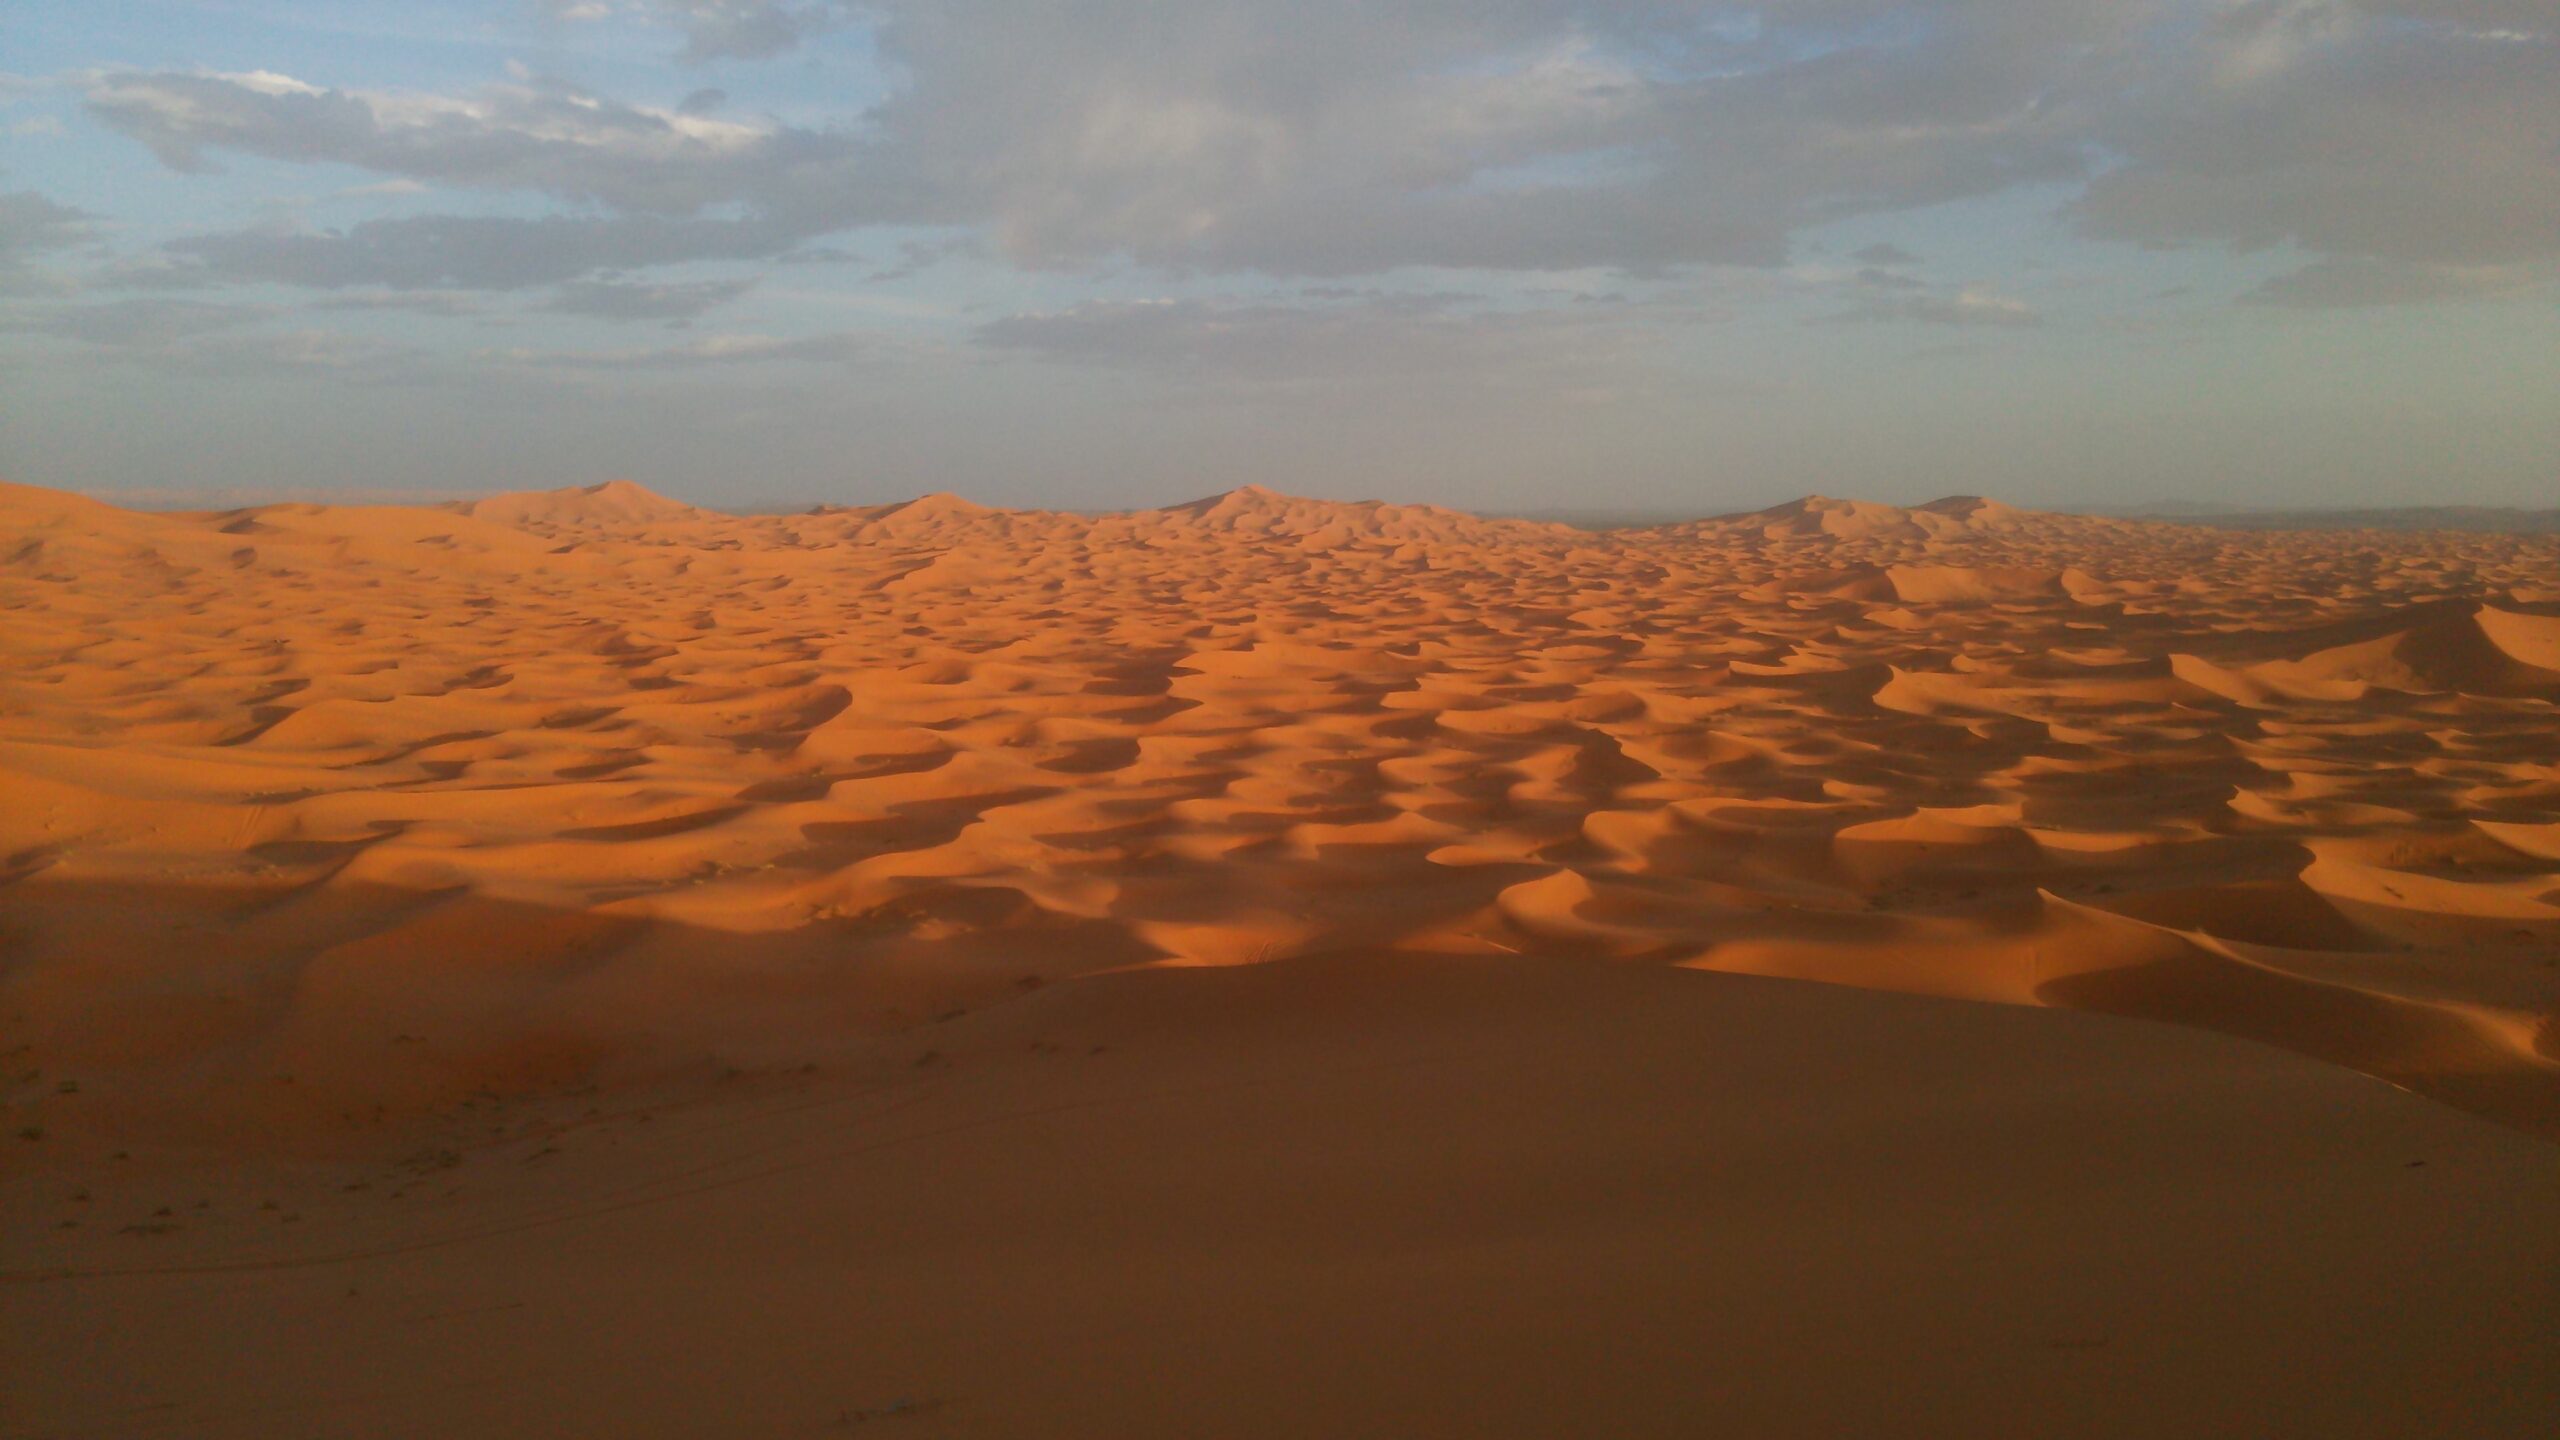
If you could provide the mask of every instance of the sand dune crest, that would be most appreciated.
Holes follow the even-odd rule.
[[[2557,1132],[2560,932],[2560,616],[2513,597],[2560,559],[2548,538],[2412,535],[2357,542],[2050,516],[1963,496],[1909,508],[1813,498],[1741,517],[1600,534],[1419,506],[1310,500],[1248,487],[1165,508],[1092,516],[983,507],[952,495],[794,515],[728,517],[615,483],[430,508],[278,506],[145,515],[19,486],[0,491],[6,675],[0,675],[0,871],[11,906],[4,993],[42,1068],[159,1104],[36,1106],[97,1140],[206,1124],[318,1145],[340,1121],[276,1099],[278,1071],[326,1071],[346,1113],[433,1116],[474,1094],[795,1058],[1011,998],[1019,985],[1148,965],[1223,966],[1323,955],[1539,956],[1722,969],[2167,1018],[2297,1048],[2531,1128]],[[100,997],[150,1019],[101,1028]]]

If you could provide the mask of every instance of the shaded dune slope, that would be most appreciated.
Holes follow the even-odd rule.
[[[1816,498],[1752,515],[1604,534],[1418,506],[1316,502],[1249,488],[1175,507],[1098,516],[992,509],[949,496],[788,516],[721,516],[620,483],[458,505],[146,515],[18,486],[0,499],[0,1016],[25,1045],[14,1098],[70,1143],[183,1132],[298,1144],[451,1112],[474,1096],[792,1065],[1098,972],[1308,958],[1519,957],[1734,971],[2168,1020],[2289,1047],[2546,1135],[2560,1129],[2560,612],[2531,598],[2560,566],[2552,537],[2250,533],[2040,514],[1964,497],[1909,509]]]

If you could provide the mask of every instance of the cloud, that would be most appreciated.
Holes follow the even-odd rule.
[[[1677,5],[1574,6],[1530,0],[1487,7],[1420,0],[1394,25],[1362,6],[1217,0],[1172,9],[1118,0],[1025,9],[977,0],[880,6],[878,45],[911,81],[857,132],[738,122],[615,101],[553,82],[492,85],[458,97],[329,88],[275,73],[98,72],[84,83],[91,111],[180,169],[205,166],[216,151],[345,164],[441,186],[530,191],[634,214],[689,216],[730,204],[807,238],[864,223],[976,225],[1019,264],[1072,267],[1119,254],[1154,264],[1350,275],[1411,264],[1544,268],[1781,262],[1793,229],[1845,214],[1955,198],[2081,168],[2074,141],[2023,105],[2050,76],[1969,62],[1916,88],[1899,109],[1872,103],[1901,56],[1850,49],[1805,61],[1713,40]],[[1923,69],[1971,55],[1973,37],[1957,25],[1919,47]],[[679,7],[686,16],[725,24],[771,7]]]
[[[424,347],[316,327],[275,330],[253,329],[286,313],[274,305],[223,304],[184,298],[153,297],[57,307],[11,328],[83,342],[101,362],[145,365],[159,373],[225,380],[326,376],[377,383],[416,381],[437,374],[435,355]]]
[[[1170,266],[1344,276],[1413,265],[1555,268],[1782,264],[1795,235],[1814,225],[2058,181],[2089,184],[2077,221],[2093,236],[2150,243],[2297,243],[2319,252],[2473,264],[2560,253],[2560,13],[2538,0],[2268,0],[2201,6],[2190,0],[1769,0],[1751,32],[1699,23],[1715,13],[1694,3],[1404,0],[1388,12],[1346,0],[1202,0],[1178,8],[1119,0],[1025,8],[1008,0],[885,0],[877,43],[912,81],[875,116],[881,160],[984,225],[1001,251],[1026,266],[1073,266],[1116,254]]]
[[[166,245],[176,271],[153,276],[155,283],[210,282],[270,282],[318,288],[374,286],[391,288],[517,290],[569,281],[599,270],[626,270],[698,260],[760,258],[788,249],[800,237],[789,227],[762,220],[673,219],[659,216],[557,216],[534,218],[431,215],[365,221],[341,231],[236,231],[189,237]]]
[[[400,312],[447,317],[486,314],[490,307],[474,292],[444,290],[381,290],[329,295],[313,301],[307,307],[313,311]]]
[[[563,286],[545,308],[554,312],[621,321],[658,320],[688,320],[739,298],[757,283],[752,279],[677,283],[651,283],[613,279],[573,281]]]
[[[433,353],[421,347],[315,327],[268,333],[207,335],[182,342],[162,353],[157,362],[165,368],[223,380],[311,377],[321,375],[380,383],[412,382],[428,377],[437,365]]]
[[[2241,298],[2248,303],[2300,309],[2336,309],[2484,297],[2516,290],[2532,283],[2530,274],[2521,267],[2424,265],[2356,257],[2332,257],[2271,278]]]
[[[1920,263],[1920,257],[1891,243],[1879,243],[1867,246],[1853,253],[1851,258],[1869,266],[1880,267],[1905,267]]]
[[[440,373],[437,357],[425,347],[315,327],[270,331],[249,328],[281,314],[275,307],[217,305],[185,300],[149,299],[58,309],[15,328],[83,341],[91,363],[143,366],[158,374],[221,380],[331,377],[377,383],[419,382]]]
[[[687,216],[713,204],[751,199],[782,176],[841,154],[851,142],[813,132],[761,126],[610,100],[556,81],[497,84],[460,96],[326,88],[281,74],[105,70],[82,77],[86,105],[100,121],[147,146],[173,170],[208,169],[210,152],[227,151],[298,163],[335,163],[432,185],[494,191],[529,191],[641,213]]]
[[[676,12],[688,35],[680,58],[695,64],[723,58],[748,59],[769,58],[797,48],[806,39],[840,21],[833,5],[820,3],[795,6],[768,0],[673,0],[662,7]]]
[[[1664,338],[1657,327],[1577,310],[1495,311],[1461,310],[1446,296],[1372,298],[1347,304],[1289,304],[1162,300],[1088,303],[1056,311],[1015,314],[984,324],[974,337],[981,346],[1052,361],[1134,369],[1203,381],[1336,385],[1392,378],[1430,381],[1547,383],[1562,377],[1603,375],[1658,354]]]
[[[860,7],[747,0],[641,0],[553,7],[681,30],[694,59],[777,55],[840,20],[861,22],[901,86],[870,113],[825,130],[623,102],[553,81],[519,80],[454,95],[328,88],[282,74],[105,71],[81,79],[92,113],[182,169],[227,152],[357,167],[434,186],[535,194],[603,211],[547,221],[417,217],[417,228],[320,237],[220,236],[189,241],[214,277],[516,288],[685,258],[766,258],[830,234],[872,225],[967,227],[1017,266],[1071,270],[1124,260],[1181,271],[1342,278],[1420,266],[1659,273],[1693,265],[1780,266],[1808,228],[2053,182],[2082,187],[2069,215],[2086,236],[2148,245],[2297,246],[2313,255],[2462,267],[2560,257],[2560,18],[2537,0],[1766,0],[1752,26],[1712,24],[1722,10],[1673,0],[1191,0],[882,0]],[[1861,262],[1882,270],[1910,260],[1885,245]]]
[[[2420,264],[2495,265],[2560,254],[2560,11],[2540,5],[2411,0],[2354,4],[2339,0],[2263,0],[2227,9],[2193,45],[2127,58],[2117,94],[2091,135],[2124,161],[2095,179],[2074,210],[2090,235],[2155,244],[2220,243],[2251,249],[2286,243],[2329,255]],[[2498,32],[2471,28],[2481,21],[2511,27]]]
[[[723,335],[706,337],[675,346],[603,351],[544,350],[517,348],[483,350],[474,357],[478,360],[540,370],[571,371],[629,371],[680,370],[784,362],[847,364],[872,356],[877,347],[870,337],[853,332],[787,339],[760,335]]]
[[[649,21],[680,30],[686,38],[679,59],[696,64],[721,59],[767,59],[789,52],[809,38],[842,22],[844,7],[827,0],[795,5],[773,0],[623,0],[541,0],[545,7],[561,19],[591,21],[607,19],[618,11],[636,13]]]
[[[93,217],[85,212],[59,204],[35,191],[0,192],[0,268],[38,254],[65,249],[85,242],[94,236]]]
[[[1895,293],[1862,295],[1850,309],[1832,317],[1835,322],[1868,323],[1898,322],[1943,325],[2023,328],[2043,324],[2042,314],[2022,300],[1977,288],[1969,288],[1951,295]]]
[[[994,0],[887,4],[878,43],[914,81],[876,115],[883,151],[901,169],[958,182],[1004,252],[1026,265],[1073,265],[1116,253],[1159,264],[1341,276],[1415,265],[1564,268],[1782,263],[1796,231],[1827,221],[2082,175],[2088,158],[2071,109],[2048,103],[2069,57],[2121,38],[2130,23],[2107,6],[1974,0],[1928,7],[1925,23],[1904,23],[1897,6],[1841,0],[1770,4],[1757,34],[1704,24],[1697,4],[1405,1],[1384,24],[1373,5],[1216,0],[1174,9],[1121,0],[1022,11]]]
[[[26,328],[105,347],[160,349],[186,338],[254,323],[274,315],[273,307],[220,304],[185,299],[157,298],[124,300],[54,309]]]

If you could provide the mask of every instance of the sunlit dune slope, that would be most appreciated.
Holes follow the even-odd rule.
[[[1733,971],[2155,1018],[2254,1038],[2362,1071],[2533,1131],[2560,1132],[2560,538],[2485,535],[2234,532],[2036,513],[1968,497],[1908,508],[1814,498],[1750,515],[1603,534],[1417,506],[1311,501],[1250,488],[1162,509],[1094,516],[986,508],[955,498],[733,518],[619,483],[437,508],[270,506],[154,516],[15,485],[0,494],[0,1020],[25,1049],[17,1097],[58,1137],[207,1133],[298,1140],[445,1111],[468,1096],[789,1064],[1098,971],[1323,957],[1506,956]]]

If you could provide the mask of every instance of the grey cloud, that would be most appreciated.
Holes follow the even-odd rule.
[[[791,51],[811,37],[844,22],[853,7],[838,0],[807,0],[797,5],[780,0],[622,0],[538,0],[542,7],[565,19],[604,20],[617,11],[636,12],[655,24],[675,29],[685,36],[678,58],[695,65],[721,59],[765,60]]]
[[[2325,254],[2425,264],[2501,264],[2560,253],[2560,37],[2553,8],[2443,3],[2262,2],[2228,11],[2207,40],[2134,66],[2123,97],[2093,134],[2125,161],[2096,179],[2075,209],[2085,231],[2100,237],[2160,244],[2211,242],[2258,248],[2288,242]],[[2409,21],[2463,18],[2527,27],[2497,34]]]
[[[2387,14],[2451,24],[2479,33],[2553,36],[2560,33],[2560,15],[2544,0],[2387,0],[2369,7]]]
[[[44,327],[94,343],[88,363],[141,366],[158,375],[229,381],[327,377],[370,383],[405,383],[426,380],[441,372],[436,356],[423,347],[320,328],[267,331],[242,328],[275,313],[256,307],[217,307],[242,312],[228,315],[167,315],[150,320],[128,317],[84,328],[75,311],[62,325]]]
[[[982,326],[975,337],[982,346],[1057,361],[1156,371],[1188,379],[1332,385],[1389,377],[1474,383],[1512,378],[1534,383],[1579,374],[1600,374],[1655,353],[1663,341],[1659,329],[1581,310],[1454,312],[1431,296],[1411,302],[1392,298],[1345,305],[1226,304],[1195,300],[1088,303],[1060,311],[1011,315]]]
[[[518,290],[573,280],[593,272],[710,259],[750,259],[776,254],[797,242],[797,233],[772,222],[629,216],[560,216],[531,219],[432,215],[362,222],[343,231],[297,232],[239,231],[191,237],[165,247],[179,263],[176,279],[280,283],[318,288],[373,286],[392,288]]]
[[[878,349],[871,337],[853,332],[797,338],[745,335],[711,336],[674,346],[640,349],[597,351],[498,349],[479,352],[479,360],[540,370],[575,371],[629,371],[680,370],[784,362],[848,364],[871,356]]]
[[[1073,265],[1115,253],[1166,265],[1341,276],[1415,264],[1533,268],[1779,263],[1806,226],[2006,190],[2027,182],[2094,179],[2079,220],[2092,234],[2151,242],[2294,240],[2320,252],[2487,261],[2560,251],[2560,22],[2542,0],[2263,0],[2200,13],[2188,0],[1779,0],[1757,7],[1759,33],[1741,40],[1698,23],[1724,10],[1692,4],[1404,0],[1390,22],[1347,0],[1206,0],[1176,10],[1129,0],[1026,9],[1000,0],[889,0],[879,42],[915,81],[877,116],[885,162],[934,183],[950,208],[982,218],[1002,252],[1027,265]]]
[[[311,302],[308,308],[315,311],[392,311],[446,317],[456,317],[486,314],[489,307],[475,294],[468,292],[428,290],[384,290],[332,295]]]
[[[1417,263],[1523,268],[1782,261],[1792,230],[1838,214],[1946,199],[2078,169],[2078,151],[2046,121],[1984,113],[2047,80],[2029,67],[1962,63],[1978,37],[1954,29],[1924,46],[1908,106],[1876,108],[1872,97],[1905,56],[1839,52],[1807,62],[1742,55],[1694,30],[1694,6],[1415,1],[1389,25],[1364,5],[1218,0],[1172,9],[1117,0],[1039,8],[953,0],[882,6],[880,44],[913,81],[874,118],[869,135],[749,126],[623,104],[554,85],[496,85],[460,98],[325,89],[282,76],[112,72],[89,78],[92,110],[178,167],[200,165],[214,149],[351,165],[446,185],[527,190],[670,217],[733,203],[809,237],[869,221],[979,224],[1009,257],[1031,265],[1079,265],[1114,253],[1167,264],[1347,275]],[[1654,72],[1626,57],[1635,46],[1656,45],[1701,73]]]
[[[181,291],[207,288],[222,279],[197,262],[182,262],[162,249],[117,257],[87,274],[82,281],[87,288],[104,291]]]
[[[1860,270],[1856,277],[1859,283],[1876,288],[1907,291],[1926,289],[1925,283],[1912,277],[1892,271],[1870,266]]]
[[[983,1],[891,6],[880,40],[917,80],[879,116],[884,149],[896,167],[963,185],[959,207],[984,216],[1000,250],[1023,264],[1064,266],[1115,253],[1164,264],[1347,276],[1411,263],[1519,268],[1781,261],[1790,230],[1880,189],[1939,199],[1967,192],[1991,174],[1915,140],[1906,116],[1891,131],[1835,116],[1822,140],[1788,122],[1815,73],[1797,65],[1760,75],[1697,80],[1649,73],[1601,42],[1676,29],[1681,7],[1409,4],[1386,26],[1365,6],[1220,2],[1176,10],[1119,3],[1059,7],[1029,14]],[[2043,169],[2071,157],[2013,153],[2001,171]],[[2011,148],[1976,136],[1964,148],[1975,153]]]
[[[683,110],[659,110],[612,101],[557,82],[492,85],[466,96],[411,95],[324,88],[281,75],[101,71],[85,79],[86,105],[102,122],[144,144],[173,169],[203,169],[210,151],[230,151],[299,163],[336,163],[440,185],[499,191],[525,190],[637,212],[684,216],[716,203],[755,201],[814,178],[850,156],[854,143],[847,137],[719,120]]]
[[[108,347],[157,349],[193,336],[250,324],[274,315],[272,307],[221,304],[191,300],[154,298],[122,300],[53,310],[28,327],[39,332]]]
[[[739,298],[757,283],[751,279],[674,283],[654,283],[614,279],[572,281],[562,287],[545,308],[555,312],[619,321],[664,320],[689,320]]]
[[[1949,295],[1925,294],[1863,294],[1851,308],[1831,318],[1836,322],[1861,323],[1907,322],[1920,324],[2022,328],[2041,325],[2043,316],[2024,301],[1985,290],[1969,289]]]
[[[92,348],[85,353],[104,363],[144,365],[159,373],[221,379],[256,379],[327,374],[358,380],[391,381],[424,378],[434,365],[431,353],[420,347],[316,327],[272,331],[252,329],[285,313],[275,306],[214,303],[185,298],[151,297],[56,307],[5,327],[77,341]]]
[[[0,266],[39,254],[63,249],[86,242],[94,235],[93,218],[81,210],[59,204],[35,191],[0,192]]]
[[[1889,243],[1877,243],[1853,252],[1851,258],[1869,266],[1884,267],[1910,266],[1920,263],[1920,257],[1896,245]]]
[[[1407,265],[1658,270],[1696,263],[1781,264],[1797,231],[1825,221],[1990,193],[2032,180],[2079,178],[2088,164],[2086,106],[2064,92],[2086,53],[2125,43],[2157,5],[1948,0],[1907,24],[1909,7],[1862,0],[1782,0],[1762,7],[1756,36],[1703,23],[1733,12],[1692,3],[1406,0],[1385,23],[1375,7],[1342,0],[1211,0],[1174,9],[1133,0],[1025,8],[995,0],[898,0],[881,6],[880,45],[914,80],[875,117],[889,168],[940,182],[937,199],[984,220],[999,250],[1024,265],[1079,265],[1113,254],[1169,266],[1347,276]]]
[[[1017,265],[1079,268],[1119,257],[1171,269],[1342,278],[1416,265],[1534,269],[1778,266],[1807,227],[2053,182],[2086,182],[2072,215],[2087,235],[2152,245],[2293,243],[2316,255],[2483,266],[2560,255],[2560,37],[2543,0],[1938,0],[1768,0],[1753,31],[1704,24],[1727,9],[1669,0],[1404,0],[1388,11],[1352,0],[1057,0],[881,0],[860,10],[905,84],[855,131],[746,124],[626,104],[554,84],[500,85],[457,98],[327,90],[280,77],[115,73],[89,77],[91,107],[178,166],[220,150],[351,165],[443,185],[533,191],[619,212],[551,223],[432,217],[410,232],[357,229],[340,238],[206,237],[186,243],[223,274],[321,283],[525,286],[677,258],[761,258],[868,223],[969,226]],[[634,11],[686,30],[699,56],[777,53],[848,9],[757,0],[586,1],[575,10]]]
[[[763,59],[791,51],[811,36],[839,21],[837,7],[825,2],[792,6],[771,0],[667,0],[663,7],[674,12],[688,35],[680,57],[695,64],[723,58]]]
[[[431,353],[416,346],[322,329],[302,329],[269,333],[207,335],[179,343],[154,361],[164,367],[220,379],[305,377],[326,374],[352,380],[392,383],[419,380],[431,373],[436,363]]]
[[[962,236],[911,239],[901,243],[897,260],[868,274],[864,281],[874,284],[903,279],[955,258],[980,255],[984,248],[974,236]],[[811,264],[824,259],[843,261],[859,258],[850,254],[827,256],[812,251],[807,258]]]
[[[2249,303],[2300,309],[2335,309],[2489,296],[2519,289],[2532,282],[2530,275],[2519,267],[2464,267],[2423,265],[2356,257],[2320,260],[2265,281],[2242,298]]]

